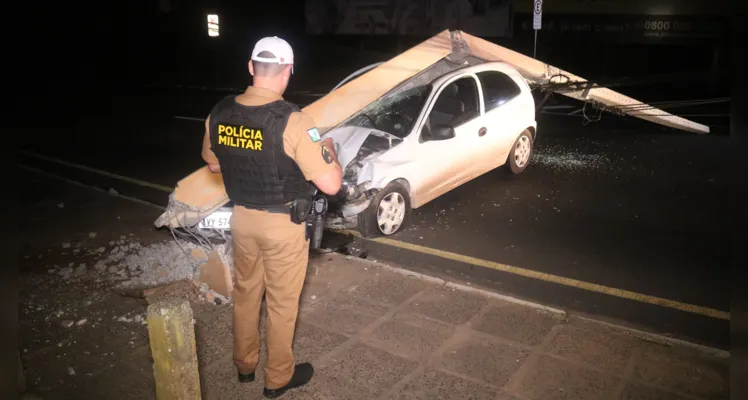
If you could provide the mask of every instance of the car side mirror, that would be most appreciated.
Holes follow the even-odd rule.
[[[430,136],[430,140],[445,140],[450,139],[455,137],[455,133],[454,128],[448,125],[442,125],[435,126],[432,130]]]

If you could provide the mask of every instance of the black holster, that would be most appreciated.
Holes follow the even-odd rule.
[[[311,197],[305,197],[299,197],[293,200],[290,210],[291,221],[296,224],[301,224],[307,221],[308,216],[309,216],[312,204],[312,200]]]

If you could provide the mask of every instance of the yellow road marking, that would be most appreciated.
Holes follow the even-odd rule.
[[[723,320],[730,321],[730,313],[728,312],[635,292],[578,280],[513,266],[446,251],[386,238],[374,238],[370,239],[364,239],[391,246],[455,261],[482,267],[552,283],[577,288],[607,295],[665,307]],[[175,189],[173,188],[112,173],[25,151],[19,151],[29,156],[94,173],[104,176],[134,184],[170,193]],[[363,239],[357,231],[343,231],[357,237]]]
[[[133,184],[158,190],[168,193],[174,192],[174,188],[169,187],[129,177],[112,173],[105,171],[77,164],[54,158],[41,155],[27,151],[19,150],[19,153],[42,160],[86,171]]]
[[[460,254],[381,237],[377,238],[365,239],[357,231],[344,231],[356,237],[399,248],[482,267],[539,280],[599,293],[612,296],[665,307],[719,319],[730,321],[730,313],[728,312],[649,295],[564,277],[508,265]]]

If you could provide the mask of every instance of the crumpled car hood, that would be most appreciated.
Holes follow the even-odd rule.
[[[371,128],[354,126],[344,127],[333,129],[321,136],[324,138],[331,138],[334,140],[339,161],[344,171],[350,167],[354,167],[354,161],[359,161],[373,154],[379,154],[400,143],[403,140],[389,133]],[[372,140],[371,136],[379,140]]]

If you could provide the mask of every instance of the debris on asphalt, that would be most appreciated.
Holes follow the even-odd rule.
[[[87,272],[87,268],[86,264],[82,263],[75,269],[75,275],[82,275],[86,273]]]
[[[190,253],[185,253],[186,248],[196,246],[188,243],[177,243],[173,241],[152,244],[145,247],[134,241],[127,242],[121,236],[120,245],[110,250],[108,257],[102,261],[111,266],[118,266],[120,271],[127,269],[131,272],[130,279],[122,283],[124,287],[147,286],[157,286],[183,279],[190,279],[197,278],[199,273],[199,263],[191,257]]]
[[[76,373],[74,369],[72,368],[74,367],[68,367],[68,371],[69,375],[73,376],[77,374]]]
[[[88,234],[89,238],[93,238],[92,239],[96,237],[97,235],[97,233],[95,232],[91,232]]]
[[[539,165],[557,170],[570,171],[578,171],[586,169],[595,169],[612,168],[611,160],[603,154],[596,154],[584,153],[559,145],[547,144],[542,147],[537,148],[531,157],[531,164]]]
[[[83,318],[85,319],[82,319],[76,322],[76,326],[80,326],[85,324],[87,323],[87,319]]]
[[[66,328],[70,328],[74,323],[74,321],[70,320],[64,320],[62,321],[61,322],[61,326],[62,326]]]
[[[70,247],[70,243],[68,242],[63,242],[62,244],[62,248],[66,248],[65,249]]]
[[[61,276],[66,279],[69,278],[73,271],[72,267],[67,267],[60,269],[58,273]]]
[[[116,196],[120,194],[113,188],[110,188],[108,191],[109,194],[112,195]]]
[[[147,320],[144,316],[140,314],[136,314],[133,318],[129,318],[125,316],[121,316],[117,318],[117,321],[121,322],[134,323],[138,324],[145,325],[147,324]]]
[[[94,266],[94,268],[97,272],[102,273],[106,271],[107,269],[107,265],[102,262],[98,261]]]

